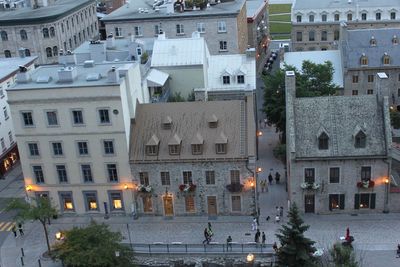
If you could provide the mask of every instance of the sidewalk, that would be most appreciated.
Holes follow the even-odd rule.
[[[24,183],[22,174],[21,165],[17,164],[18,165],[14,166],[12,170],[8,173],[5,179],[0,179],[0,198],[7,198],[24,197],[25,193],[24,187]]]

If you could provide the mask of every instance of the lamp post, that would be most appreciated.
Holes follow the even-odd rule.
[[[389,182],[390,182],[388,178],[385,178],[384,182],[385,184],[385,195],[384,206],[383,213],[389,213],[388,207],[389,189]]]
[[[254,254],[250,253],[246,256],[247,266],[251,267],[249,266],[254,266],[254,261],[255,257]]]
[[[124,189],[126,190],[130,190],[131,192],[132,203],[131,204],[132,215],[134,220],[138,219],[137,210],[136,202],[135,197],[134,191],[135,191],[135,184],[134,185],[133,183],[131,188],[128,184],[124,184]]]

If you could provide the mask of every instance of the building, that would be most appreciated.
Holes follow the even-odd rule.
[[[63,1],[50,1],[48,2],[55,2],[48,5],[37,5],[30,7],[23,7],[10,10],[0,10],[0,57],[18,57],[22,52],[27,56],[38,56],[38,64],[44,64],[57,63],[60,50],[72,50],[77,47],[86,40],[88,40],[98,35],[98,24],[96,14],[96,5],[94,0],[65,0]],[[41,3],[49,1],[42,1],[34,1]]]
[[[27,193],[30,198],[41,196],[50,197],[62,214],[98,213],[103,214],[131,213],[132,203],[132,181],[128,153],[130,121],[135,115],[136,102],[148,103],[148,95],[142,91],[139,67],[137,63],[118,62],[98,64],[87,62],[83,65],[62,67],[53,65],[40,67],[31,73],[17,73],[17,83],[7,90],[16,139],[19,145],[19,150]]]
[[[374,94],[375,81],[377,72],[385,72],[388,77],[388,85],[390,89],[388,93],[390,106],[400,106],[400,48],[399,44],[400,40],[400,30],[392,28],[365,30],[367,29],[353,30],[348,30],[345,25],[342,29],[343,40],[341,43],[341,50],[345,89],[344,92],[345,95],[355,95]]]
[[[16,141],[15,140],[15,133],[13,127],[11,115],[9,106],[7,102],[8,99],[6,89],[13,85],[15,82],[15,77],[21,66],[24,71],[30,71],[35,68],[34,63],[37,57],[26,57],[22,58],[0,58],[0,108],[2,111],[0,114],[0,143],[1,147],[0,158],[0,180],[19,160],[19,155]]]
[[[292,47],[292,51],[317,50],[322,50],[337,49],[338,44],[340,37],[340,23],[345,21],[349,29],[363,29],[386,28],[399,28],[400,24],[400,2],[396,0],[327,0],[323,1],[319,0],[294,0],[292,7],[291,15],[292,29],[291,33]]]
[[[149,104],[141,104],[137,105],[136,117],[133,121],[130,148],[130,162],[134,181],[137,185],[137,192],[135,196],[140,214],[172,216],[187,215],[211,215],[244,214],[248,215],[255,212],[255,139],[254,99],[252,95],[243,100],[182,102]]]
[[[177,38],[186,38],[197,30],[206,41],[211,54],[229,54],[244,53],[248,45],[248,36],[246,18],[246,0],[233,0],[211,1],[216,4],[199,7],[193,7],[185,6],[183,1],[168,0],[164,1],[156,1],[153,9],[143,0],[136,0],[128,3],[113,12],[102,19],[105,24],[107,34],[113,33],[115,37],[120,38],[132,35],[136,38],[155,38],[163,31],[168,39]]]
[[[348,96],[335,96],[304,98],[295,98],[295,73],[289,70],[286,74],[286,122],[288,195],[291,203],[295,202],[301,211],[312,213],[351,213],[388,211],[389,197],[391,156],[391,131],[388,99],[386,95],[387,87],[387,76],[383,73],[377,73],[376,95]]]

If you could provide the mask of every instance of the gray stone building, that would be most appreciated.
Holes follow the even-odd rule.
[[[368,30],[364,29],[356,30],[349,30],[343,24],[342,31],[341,51],[344,82],[344,95],[355,95],[374,94],[374,90],[376,77],[376,73],[381,72],[385,72],[388,77],[388,88],[389,104],[394,107],[397,106],[400,108],[400,48],[399,44],[400,40],[400,30],[395,28],[375,29]]]
[[[13,57],[18,56],[22,53],[26,56],[38,56],[37,64],[42,64],[57,63],[60,50],[72,50],[77,47],[85,41],[90,39],[98,34],[98,25],[96,13],[96,4],[94,0],[65,0],[55,2],[50,4],[27,7],[22,7],[11,10],[0,10],[0,57]],[[38,1],[41,3],[48,1]]]
[[[305,98],[295,98],[295,73],[289,70],[286,74],[286,107],[288,196],[291,203],[295,202],[301,211],[312,213],[344,213],[388,211],[390,179],[391,151],[391,136],[388,97],[384,96],[387,89],[387,77],[383,72],[377,75],[376,95],[348,96],[336,96]]]
[[[222,1],[219,3],[212,1],[216,4],[204,8],[184,6],[183,1],[164,1],[163,5],[153,7],[153,1],[147,0],[135,0],[116,10],[102,19],[105,24],[107,34],[113,33],[118,38],[127,37],[132,34],[137,38],[142,38],[157,37],[160,32],[164,32],[167,38],[189,38],[194,31],[198,31],[206,41],[211,54],[231,54],[244,53],[248,45],[248,37],[246,7],[246,0]]]
[[[340,36],[340,22],[347,22],[349,29],[397,28],[400,26],[400,2],[396,0],[324,0],[297,0],[293,2],[291,14],[292,29],[291,33],[292,47],[292,51],[319,50],[337,49]]]
[[[130,161],[134,184],[138,184],[135,193],[137,209],[139,214],[172,216],[187,215],[214,215],[227,214],[248,215],[255,211],[255,155],[256,151],[255,142],[255,122],[253,108],[253,96],[249,96],[244,100],[218,101],[206,102],[202,101],[148,104],[137,104],[136,116],[131,125],[130,150]]]

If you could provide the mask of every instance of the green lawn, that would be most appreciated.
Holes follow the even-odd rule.
[[[290,34],[291,30],[291,24],[275,23],[270,23],[270,34],[273,35],[275,33],[286,33]]]
[[[286,13],[290,13],[291,11],[291,4],[272,4],[270,5],[269,6],[269,14]]]
[[[279,21],[290,22],[291,17],[289,16],[291,15],[275,15],[271,16],[270,14],[269,19],[271,21]]]

